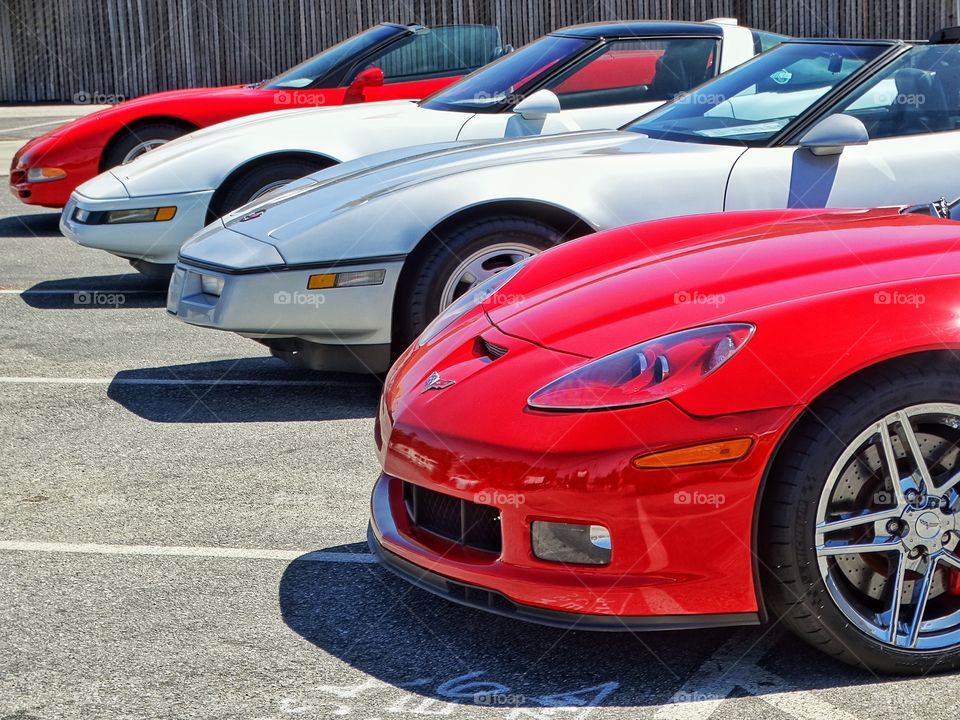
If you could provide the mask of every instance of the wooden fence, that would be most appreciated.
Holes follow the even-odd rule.
[[[327,46],[380,21],[440,24],[465,22],[499,24],[505,40],[518,46],[558,27],[581,22],[634,18],[699,20],[717,16],[733,16],[756,28],[802,36],[886,37],[925,38],[936,28],[953,24],[957,0],[317,0],[0,0],[0,102],[109,102],[166,89],[251,82],[270,77]]]

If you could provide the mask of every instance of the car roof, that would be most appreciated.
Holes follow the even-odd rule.
[[[616,22],[602,22],[574,25],[559,29],[549,34],[594,39],[608,38],[663,36],[687,36],[722,37],[723,29],[720,24],[676,21],[620,21]]]

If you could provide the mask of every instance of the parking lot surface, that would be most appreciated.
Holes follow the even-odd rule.
[[[376,379],[298,371],[270,358],[253,341],[179,324],[164,313],[164,287],[133,272],[123,260],[74,246],[57,233],[57,212],[25,208],[4,190],[0,202],[0,584],[0,718],[362,718],[673,718],[678,720],[768,718],[953,718],[960,707],[960,686],[953,676],[893,680],[835,663],[771,625],[737,630],[602,635],[537,627],[465,609],[408,586],[374,564],[365,543],[369,489],[378,472],[371,434],[379,387]],[[6,113],[0,127],[22,128],[36,117]]]

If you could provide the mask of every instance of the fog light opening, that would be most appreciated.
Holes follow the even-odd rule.
[[[224,278],[215,276],[201,275],[201,291],[206,294],[218,297],[221,295],[224,285]]]
[[[547,561],[567,564],[606,565],[610,563],[612,554],[612,539],[609,531],[605,526],[593,524],[561,523],[544,521],[534,521],[531,526],[531,541],[533,554],[539,559]]]

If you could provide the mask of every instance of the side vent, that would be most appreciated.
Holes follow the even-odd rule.
[[[474,350],[477,355],[482,357],[486,357],[491,360],[495,360],[501,358],[508,352],[507,348],[491,342],[480,336],[476,338]]]

